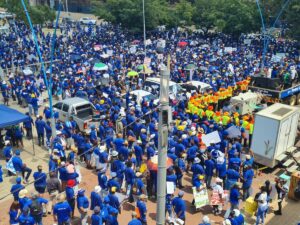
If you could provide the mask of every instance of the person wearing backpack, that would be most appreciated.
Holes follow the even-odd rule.
[[[91,217],[91,225],[101,225],[103,224],[102,217],[100,213],[100,211],[101,211],[99,206],[97,206],[94,208],[94,212]]]
[[[101,215],[103,224],[104,223],[106,223],[109,215],[108,211],[112,209],[110,208],[114,208],[113,207],[109,205],[110,201],[109,197],[107,195],[105,198],[104,196],[103,206],[101,210]]]
[[[19,225],[35,225],[35,223],[34,219],[30,214],[30,210],[27,206],[25,207],[24,208],[21,214],[18,219]]]
[[[34,218],[35,224],[40,225],[42,225],[43,209],[44,208],[43,205],[44,204],[46,205],[48,202],[49,201],[43,198],[37,196],[39,195],[36,193],[32,193],[32,194],[31,198],[32,202],[30,205],[30,215]]]

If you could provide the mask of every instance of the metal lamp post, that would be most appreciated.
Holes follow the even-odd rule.
[[[165,213],[166,191],[166,170],[167,164],[166,166],[167,157],[168,139],[169,105],[169,85],[170,71],[165,66],[160,72],[161,79],[160,80],[160,102],[159,127],[159,131],[158,166],[158,171],[157,182],[158,186],[157,191],[157,207],[156,216],[157,225],[165,225]]]

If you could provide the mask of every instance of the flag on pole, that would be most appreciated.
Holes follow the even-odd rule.
[[[10,159],[6,164],[6,169],[15,174],[16,174],[16,171],[13,165],[12,160],[12,156]]]

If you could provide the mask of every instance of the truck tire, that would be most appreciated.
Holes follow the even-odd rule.
[[[300,105],[300,94],[298,94],[297,97],[297,105]]]
[[[290,106],[294,106],[298,103],[297,98],[294,94],[292,97],[291,95],[291,97],[287,99],[288,103]]]

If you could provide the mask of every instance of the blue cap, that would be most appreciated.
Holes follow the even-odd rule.
[[[20,150],[16,150],[15,153],[16,155],[20,155]]]
[[[83,195],[85,192],[85,190],[83,189],[79,189],[78,192],[79,195]]]
[[[227,136],[228,135],[229,135],[228,131],[225,130],[223,133],[223,135]]]
[[[115,208],[114,207],[110,207],[109,210],[110,214],[118,214],[119,211]]]
[[[16,179],[16,183],[21,183],[21,179],[22,181],[21,177],[17,177]]]
[[[109,203],[110,201],[109,197],[107,196],[105,197],[104,198],[104,203]]]

